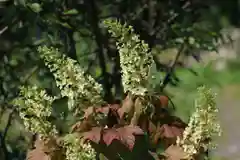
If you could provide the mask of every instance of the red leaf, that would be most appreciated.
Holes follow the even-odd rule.
[[[161,107],[166,108],[164,107],[168,107],[168,104],[169,100],[167,96],[165,96],[161,95],[160,97],[159,95],[159,99],[161,103]]]
[[[131,150],[133,149],[135,142],[135,135],[143,135],[144,133],[142,129],[137,126],[133,126],[129,125],[129,126],[122,127],[117,129],[117,130],[119,133],[121,137],[121,142],[125,145]]]
[[[108,145],[110,145],[114,139],[119,140],[121,140],[121,138],[117,131],[115,130],[117,129],[106,129],[108,130],[104,130],[103,133],[103,141]]]
[[[179,146],[178,146],[173,145],[169,146],[166,150],[164,154],[167,158],[169,160],[177,160],[186,159],[187,155]]]
[[[71,133],[76,132],[85,132],[90,130],[92,126],[90,121],[89,121],[85,119],[85,120],[78,122],[72,126],[70,133],[71,131]]]
[[[98,144],[100,142],[101,138],[102,128],[98,127],[93,127],[92,130],[84,133],[84,138],[83,136],[84,140],[89,140]]]
[[[49,156],[42,151],[43,150],[38,149],[34,149],[34,150],[29,151],[27,154],[26,160],[49,160],[50,158],[50,156]]]
[[[157,128],[155,124],[151,121],[149,121],[148,130],[150,134],[151,134],[155,132]]]
[[[134,110],[134,102],[129,94],[124,100],[121,108],[118,109],[118,113],[121,120],[126,112],[128,114],[130,115],[133,114]]]
[[[165,124],[160,128],[163,128],[163,137],[168,138],[173,138],[179,136],[181,136],[184,130],[182,128],[174,127],[176,126],[172,126]]]
[[[154,132],[152,133],[153,137],[152,137],[153,139],[152,140],[153,144],[157,144],[159,140],[160,139],[164,140],[164,142],[167,147],[172,144],[176,141],[177,136],[182,136],[182,134],[184,130],[183,128],[178,128],[178,127],[166,124],[165,124],[161,126],[158,125],[156,129],[156,130],[155,134]]]
[[[164,131],[162,127],[159,126],[161,125],[157,125],[155,135],[153,135],[153,137],[152,141],[154,145],[157,145],[160,138],[162,138],[163,133]]]
[[[163,126],[162,124],[163,132],[163,137],[168,138],[172,138],[176,137],[172,129],[172,127],[166,124],[164,124]]]
[[[27,152],[27,155],[26,160],[57,160],[64,159],[63,151],[61,147],[57,144],[58,139],[47,137],[42,138],[44,139],[40,139],[38,136],[35,142],[35,149],[32,150]]]
[[[183,128],[179,128],[174,126],[171,126],[172,131],[175,136],[182,136],[184,129]]]
[[[113,140],[117,140],[119,141],[126,146],[131,150],[133,149],[135,142],[135,135],[142,135],[145,133],[137,126],[124,126],[126,127],[116,128],[118,129],[113,128],[109,129],[104,129],[102,133],[103,141],[104,141],[106,145],[110,145],[113,141]]]

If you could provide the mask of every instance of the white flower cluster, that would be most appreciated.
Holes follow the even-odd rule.
[[[95,151],[89,143],[83,143],[79,137],[77,137],[73,134],[70,134],[66,136],[64,140],[64,145],[66,149],[66,159],[69,160],[92,160],[96,159],[96,153]]]
[[[45,46],[38,48],[38,52],[41,54],[41,58],[44,60],[45,64],[50,70],[53,74],[57,85],[61,91],[61,95],[64,97],[65,96],[69,97],[68,106],[70,110],[77,109],[81,104],[89,106],[90,105],[97,105],[103,103],[102,97],[101,96],[102,90],[103,90],[101,85],[96,82],[90,75],[84,75],[84,72],[80,65],[77,64],[77,61],[60,54],[59,50],[51,47],[49,48]]]
[[[126,92],[130,91],[132,94],[137,95],[145,95],[145,93],[149,90],[148,86],[149,86],[148,82],[149,78],[152,75],[149,75],[151,68],[154,62],[153,57],[149,49],[148,45],[144,41],[140,40],[138,35],[134,34],[134,30],[133,30],[132,26],[127,26],[126,24],[122,25],[121,23],[116,20],[113,20],[109,19],[104,21],[104,25],[108,28],[109,34],[110,32],[112,36],[117,39],[117,43],[116,44],[119,51],[120,57],[120,62],[122,70],[122,80],[124,88],[125,93]]]
[[[183,134],[183,138],[181,140],[178,136],[177,143],[177,144],[181,146],[183,149],[188,155],[190,157],[198,153],[201,148],[207,150],[205,149],[210,149],[214,144],[209,141],[213,136],[219,136],[221,135],[221,131],[219,122],[217,120],[217,114],[218,110],[216,107],[215,99],[216,95],[212,93],[212,91],[211,90],[206,88],[207,87],[200,87],[198,90],[199,96],[196,100],[195,102],[196,110],[191,117],[188,126],[185,130]]]
[[[45,90],[41,90],[36,86],[34,86],[30,87],[21,87],[20,90],[20,96],[13,101],[14,104],[19,106],[19,114],[24,123],[25,126],[30,132],[37,133],[44,136],[50,135],[54,136],[57,132],[56,127],[50,123],[47,119],[51,114],[51,105],[54,100],[54,98],[48,95],[47,94]]]

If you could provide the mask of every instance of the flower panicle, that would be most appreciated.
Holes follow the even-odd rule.
[[[65,96],[69,98],[68,105],[69,109],[71,110],[76,109],[81,105],[87,105],[85,106],[92,105],[97,105],[103,103],[102,99],[101,94],[103,90],[102,86],[95,81],[90,75],[85,75],[84,71],[81,66],[77,63],[77,61],[70,58],[60,53],[61,52],[57,49],[52,47],[43,46],[38,48],[38,52],[41,54],[41,58],[44,60],[45,64],[50,70],[53,74],[55,78],[56,83],[61,92],[61,96]]]
[[[148,44],[141,40],[140,41],[139,35],[135,34],[132,26],[127,26],[126,24],[122,24],[118,21],[116,20],[108,19],[103,22],[104,25],[112,36],[114,38],[117,40],[116,44],[119,51],[120,57],[120,63],[122,70],[122,80],[125,92],[130,92],[135,95],[143,95],[150,90],[148,82],[149,78],[152,75],[149,75],[150,71],[151,68],[154,62],[153,57],[150,51]]]
[[[35,86],[20,87],[20,92],[19,97],[13,100],[13,104],[19,106],[18,111],[19,109],[19,114],[21,118],[23,121],[24,125],[30,132],[34,133],[38,133],[41,135],[46,136],[51,135],[53,136],[57,134],[57,131],[55,126],[51,124],[52,123],[48,121],[48,117],[50,117],[52,109],[52,103],[55,99],[55,97],[52,97],[47,94],[46,91],[41,89],[34,85]]]
[[[92,147],[90,143],[86,142],[84,143],[80,138],[73,134],[69,134],[64,137],[64,146],[66,149],[66,159],[69,160],[78,160],[82,159],[87,160],[92,160],[96,158],[96,153],[94,149]]]
[[[196,100],[195,101],[195,106],[196,110],[195,111],[192,115],[189,122],[187,127],[186,127],[181,140],[178,136],[177,142],[190,157],[196,154],[201,149],[209,149],[215,146],[215,144],[214,143],[210,143],[210,139],[214,136],[220,136],[221,134],[221,130],[220,125],[217,119],[217,114],[218,110],[216,106],[215,97],[216,99],[216,94],[213,93],[212,90],[207,88],[208,87],[203,86],[203,87],[198,88],[198,96]]]

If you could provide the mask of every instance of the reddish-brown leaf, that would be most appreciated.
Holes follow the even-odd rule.
[[[121,120],[122,119],[125,113],[132,114],[134,113],[132,113],[134,110],[134,103],[130,95],[128,95],[124,100],[121,108],[118,109],[118,113]]]
[[[166,138],[171,138],[175,137],[175,135],[172,129],[172,127],[166,124],[164,124],[163,126],[162,124],[163,134],[162,136]]]
[[[164,154],[167,158],[169,160],[177,160],[186,159],[187,155],[182,149],[181,147],[174,145],[172,145],[170,146],[166,149]]]
[[[39,149],[34,149],[30,151],[27,153],[27,155],[26,160],[50,160],[50,156],[49,156],[41,150]]]
[[[158,143],[159,139],[161,139],[163,134],[163,128],[160,128],[162,127],[158,124],[156,128],[155,134],[153,134],[153,136],[152,143],[155,145],[159,144]]]
[[[113,140],[117,140],[121,143],[127,147],[131,150],[133,149],[135,142],[135,135],[142,135],[144,134],[142,130],[139,127],[135,126],[124,126],[126,127],[121,127],[116,129],[114,128],[108,129],[104,129],[102,133],[103,133],[103,141],[104,141],[106,145],[110,145],[113,141]]]
[[[157,126],[154,132],[151,133],[151,140],[154,145],[157,145],[160,139],[163,140],[165,148],[166,147],[167,147],[172,144],[176,141],[177,136],[182,136],[183,130],[182,128],[178,128],[178,127],[166,124],[162,125],[157,125]]]
[[[85,140],[89,140],[98,144],[100,141],[101,140],[102,128],[98,127],[93,127],[91,131],[85,132],[83,135],[83,139]]]
[[[152,121],[149,121],[148,130],[149,133],[151,134],[155,132],[156,132],[157,127],[156,126]]]
[[[165,124],[161,126],[162,131],[163,129],[162,137],[167,138],[174,138],[178,136],[181,136],[183,132],[183,129],[182,128],[178,128],[178,127],[166,124]]]
[[[142,114],[139,119],[138,125],[143,131],[148,132],[149,128],[149,120],[148,115]]]
[[[139,97],[135,100],[134,107],[134,112],[133,116],[131,120],[131,125],[138,125],[139,121],[139,119],[143,111],[144,106],[143,105],[141,99]]]
[[[104,141],[106,145],[110,145],[114,139],[119,140],[121,140],[121,136],[119,134],[116,129],[107,129],[103,130],[103,141]]]
[[[160,98],[159,99],[161,103],[161,107],[165,108],[168,107],[169,100],[167,96],[162,95],[158,97]]]
[[[182,136],[182,135],[184,131],[184,129],[183,128],[179,128],[174,126],[171,126],[173,134],[176,136]]]
[[[71,133],[76,132],[84,132],[89,131],[92,127],[92,125],[90,121],[85,119],[85,120],[78,122],[72,126],[70,133],[71,131]]]
[[[121,138],[121,142],[125,145],[131,150],[133,149],[135,142],[135,135],[143,135],[144,133],[142,129],[137,126],[134,126],[130,125],[128,126],[122,127],[117,129],[117,132],[120,134]]]
[[[49,137],[46,137],[40,140],[38,136],[37,139],[35,142],[35,149],[32,150],[27,153],[27,160],[61,160],[65,159],[64,153],[62,149],[57,143],[57,139]]]

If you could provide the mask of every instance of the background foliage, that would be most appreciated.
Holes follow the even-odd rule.
[[[24,158],[26,149],[30,141],[29,137],[22,126],[19,117],[15,114],[15,110],[8,102],[14,98],[18,92],[18,86],[22,84],[35,84],[47,89],[49,93],[56,93],[57,91],[52,75],[48,72],[36,51],[37,46],[45,44],[58,47],[72,58],[77,60],[84,68],[86,72],[92,75],[99,83],[103,84],[105,96],[105,100],[109,102],[113,101],[113,97],[117,97],[121,99],[123,95],[121,80],[119,56],[113,41],[107,32],[101,25],[102,20],[106,18],[113,17],[132,25],[141,38],[147,42],[152,50],[155,62],[159,71],[159,78],[163,79],[163,84],[159,88],[174,96],[173,99],[176,105],[182,108],[176,110],[181,112],[182,117],[187,120],[191,111],[188,107],[181,107],[182,106],[190,106],[192,98],[185,99],[183,92],[192,92],[199,84],[206,83],[215,85],[237,80],[237,73],[233,79],[231,72],[218,73],[219,77],[226,77],[223,79],[210,76],[216,72],[209,68],[196,67],[198,69],[186,67],[182,60],[189,56],[199,60],[200,51],[205,50],[215,50],[220,40],[224,39],[221,34],[221,29],[229,24],[239,26],[238,15],[239,17],[238,0],[233,0],[230,2],[222,2],[211,0],[207,2],[195,0],[165,0],[160,2],[156,0],[141,0],[137,1],[123,0],[110,1],[104,0],[66,0],[7,0],[0,3],[0,57],[1,61],[0,66],[0,79],[1,83],[0,88],[1,123],[0,138],[1,149],[7,155],[6,159],[11,159],[15,158],[19,159]],[[177,52],[171,52],[170,49],[177,49]],[[197,70],[198,76],[192,73]],[[174,72],[176,68],[178,72]]]

